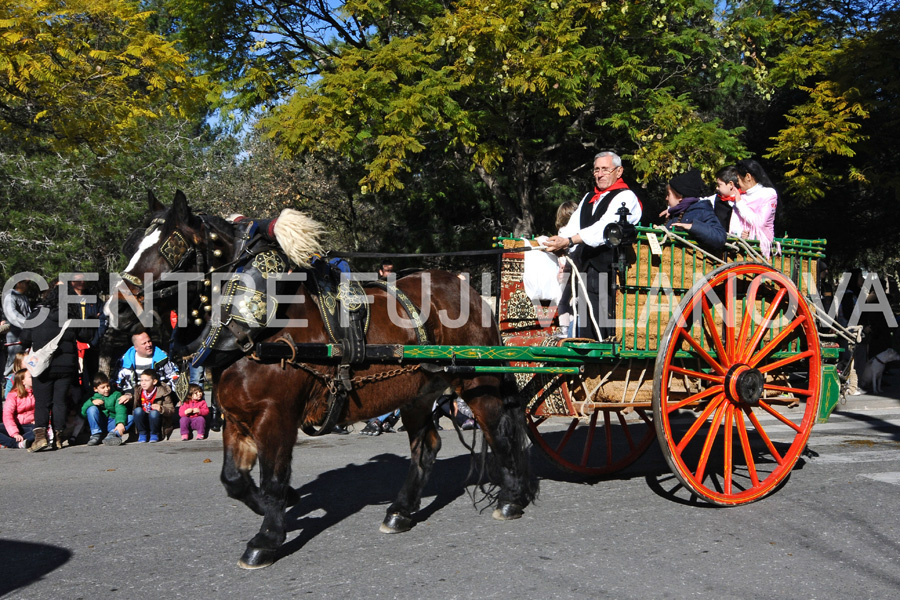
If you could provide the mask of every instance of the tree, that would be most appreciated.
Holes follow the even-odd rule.
[[[701,109],[724,83],[733,87],[753,76],[753,68],[727,68],[731,59],[721,54],[723,23],[715,19],[713,2],[702,0],[656,0],[640,2],[465,0],[451,4],[426,1],[403,3],[348,0],[338,8],[316,0],[274,3],[245,0],[207,3],[191,0],[172,10],[185,20],[185,41],[220,79],[231,107],[267,107],[260,124],[288,156],[310,152],[338,153],[366,167],[359,183],[361,194],[404,189],[418,178],[436,177],[422,168],[443,154],[474,173],[503,209],[517,235],[535,229],[535,199],[552,185],[584,185],[592,153],[609,146],[631,156],[635,176],[643,183],[696,163],[708,172],[741,155],[740,126],[725,127],[712,111]],[[217,25],[213,35],[198,35]]]
[[[112,144],[138,144],[148,121],[167,114],[186,118],[204,110],[205,95],[201,80],[193,77],[188,67],[188,57],[179,51],[174,43],[148,30],[146,26],[150,13],[141,12],[136,2],[121,0],[26,0],[18,2],[4,2],[0,12],[0,132],[6,142],[18,148],[67,152],[84,144],[98,152]]]

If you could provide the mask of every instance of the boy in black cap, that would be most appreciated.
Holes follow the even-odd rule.
[[[703,248],[712,253],[717,254],[723,250],[726,240],[727,234],[710,203],[699,199],[705,195],[705,188],[699,171],[693,169],[674,177],[668,182],[666,200],[669,207],[660,214],[666,217],[666,226],[671,229],[678,228],[689,231],[691,235]]]

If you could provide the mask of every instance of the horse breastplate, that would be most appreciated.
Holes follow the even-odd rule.
[[[237,263],[235,269],[221,284],[221,290],[213,289],[213,293],[218,295],[217,301],[213,303],[208,325],[203,334],[201,343],[194,355],[191,366],[217,366],[251,350],[255,341],[271,324],[276,315],[279,305],[277,294],[272,293],[280,276],[288,271],[288,259],[276,246],[259,241],[247,241],[242,249],[244,255]]]

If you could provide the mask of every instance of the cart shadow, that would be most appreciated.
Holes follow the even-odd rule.
[[[290,532],[300,530],[300,534],[280,547],[278,559],[293,554],[318,535],[371,505],[391,505],[405,480],[410,464],[408,457],[385,453],[373,457],[363,464],[351,464],[318,474],[317,478],[295,489],[300,499],[286,514],[286,530]],[[475,483],[470,474],[471,457],[467,454],[436,461],[431,476],[423,492],[423,503],[427,502],[414,516],[413,526],[428,519],[437,512],[468,492],[466,486]],[[373,532],[381,522],[372,524]]]
[[[0,579],[0,598],[14,591],[25,587],[43,578],[69,561],[73,554],[70,550],[53,545],[4,539],[0,539],[0,562],[3,566],[3,575]]]
[[[532,447],[533,463],[537,476],[543,480],[591,485],[597,485],[609,481],[622,481],[640,478],[645,480],[648,487],[658,496],[675,503],[700,508],[719,508],[699,497],[683,484],[672,471],[658,444],[654,443],[644,454],[628,467],[601,477],[588,477],[564,470],[536,447]],[[724,491],[722,472],[711,468],[704,481],[704,485],[719,492]],[[807,458],[815,457],[816,453],[808,447],[797,461],[792,472],[804,468]],[[758,467],[765,473],[767,469],[775,466],[774,462],[766,460],[762,453],[756,457]],[[710,452],[709,465],[723,464],[723,456],[720,449]],[[791,479],[789,473],[771,493],[775,493]],[[783,454],[789,448],[788,444],[775,443],[776,448]],[[735,485],[738,492],[741,488],[741,482],[736,478]],[[692,460],[697,458],[686,453],[685,458]]]
[[[900,427],[886,420],[868,415],[860,412],[846,411],[841,410],[838,414],[842,417],[865,423],[876,431],[889,435],[891,440],[896,441],[900,441]]]

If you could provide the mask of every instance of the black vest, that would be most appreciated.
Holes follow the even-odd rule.
[[[614,250],[606,245],[601,245],[594,247],[581,243],[576,262],[584,269],[589,265],[599,271],[607,271],[614,260]],[[627,189],[616,189],[606,194],[595,210],[591,211],[591,206],[586,194],[580,215],[580,229],[584,229],[597,222],[610,208],[613,198]]]

